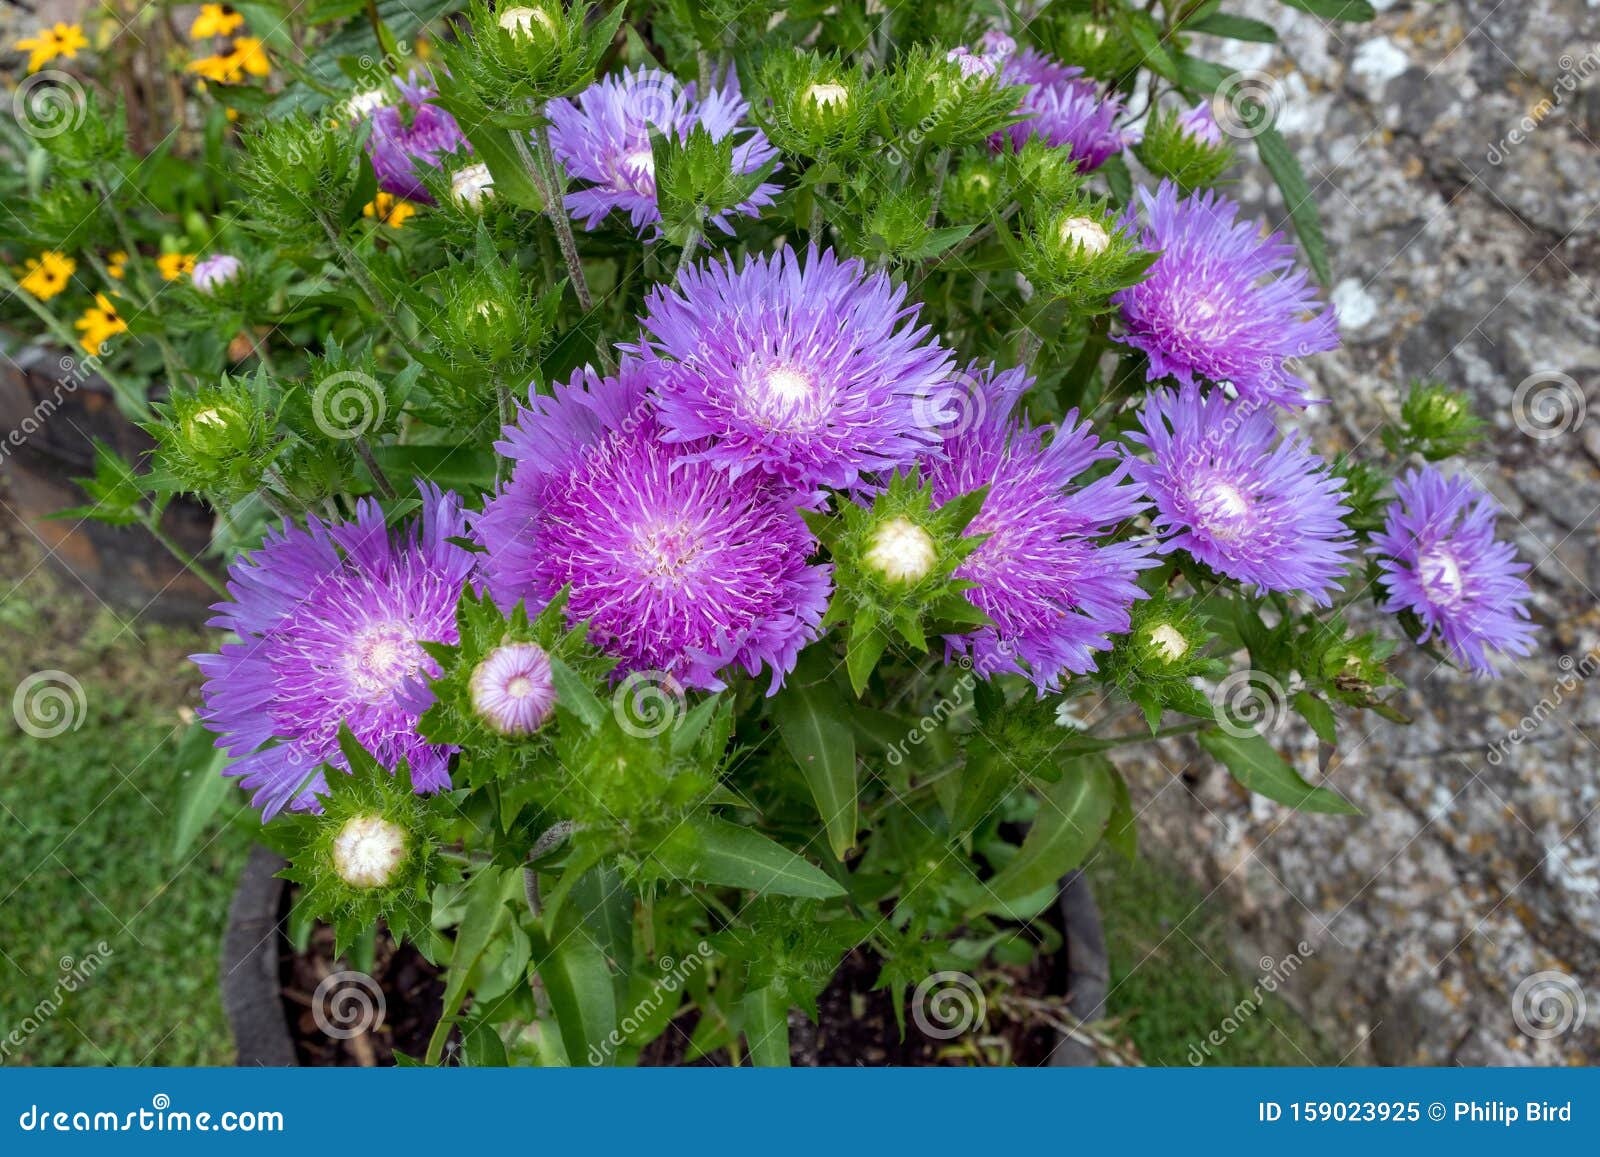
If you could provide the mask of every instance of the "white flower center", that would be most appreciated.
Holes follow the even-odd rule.
[[[378,815],[357,816],[347,821],[334,840],[333,851],[334,868],[339,877],[351,887],[360,889],[382,887],[389,883],[403,862],[407,852],[407,836],[404,829]]]
[[[837,106],[841,111],[849,105],[850,91],[841,84],[830,82],[821,82],[809,85],[802,95],[805,101],[815,104],[819,109],[828,110]]]
[[[896,517],[885,522],[876,530],[865,556],[866,563],[891,582],[914,584],[930,572],[936,559],[935,543],[927,531],[903,517]]]
[[[1159,656],[1168,663],[1175,662],[1189,651],[1189,643],[1183,635],[1170,624],[1163,623],[1149,630],[1149,640]]]
[[[532,37],[535,26],[545,33],[552,35],[557,31],[550,15],[542,9],[526,7],[514,7],[501,12],[498,19],[499,27],[517,37]]]
[[[1062,220],[1057,229],[1058,242],[1064,246],[1075,246],[1091,257],[1099,255],[1107,249],[1110,243],[1109,235],[1101,223],[1091,218],[1082,216],[1071,216]]]
[[[1421,582],[1435,601],[1452,602],[1460,597],[1464,590],[1463,577],[1459,562],[1448,548],[1437,545],[1420,553],[1418,560],[1418,571]]]
[[[404,683],[421,669],[425,656],[409,629],[397,622],[372,624],[355,634],[345,656],[345,671],[352,687],[359,696],[370,703],[379,704],[387,702]]]
[[[1224,540],[1236,538],[1243,529],[1240,524],[1251,512],[1251,500],[1239,489],[1227,480],[1213,478],[1202,483],[1190,493],[1195,506],[1197,520],[1213,537]]]
[[[452,174],[451,189],[453,198],[459,203],[468,207],[476,207],[487,197],[492,196],[493,178],[486,164],[479,163],[464,167]]]
[[[819,388],[813,375],[805,369],[783,362],[758,362],[748,369],[739,390],[750,418],[769,430],[796,432],[815,429],[826,416],[828,397]]]
[[[350,117],[354,119],[363,117],[388,103],[388,94],[381,87],[352,94],[346,104]]]

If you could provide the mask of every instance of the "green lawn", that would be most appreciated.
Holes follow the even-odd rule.
[[[1230,950],[1230,915],[1215,897],[1208,899],[1187,880],[1145,857],[1133,866],[1103,855],[1090,874],[1104,922],[1110,963],[1109,1016],[1119,1022],[1111,1036],[1131,1042],[1145,1065],[1187,1066],[1196,1062],[1222,1066],[1335,1064],[1339,1060],[1279,995],[1255,991],[1261,976],[1239,972]],[[1209,1055],[1195,1051],[1215,1029],[1224,1043],[1211,1045]],[[1232,1031],[1225,1022],[1235,1010],[1239,1012]]]
[[[0,692],[8,702],[0,717],[0,1064],[227,1064],[233,1053],[218,996],[218,955],[229,898],[250,841],[245,830],[212,823],[181,860],[171,855],[180,778],[171,756],[184,730],[178,711],[194,701],[194,681],[184,655],[201,644],[201,636],[131,625],[99,606],[76,584],[35,565],[40,555],[31,538],[8,525],[0,538]],[[46,670],[66,671],[83,687],[81,726],[50,738],[36,738],[18,729],[10,702],[27,676]]]

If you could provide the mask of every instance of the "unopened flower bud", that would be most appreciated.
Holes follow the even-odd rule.
[[[350,887],[360,889],[383,887],[390,883],[405,860],[408,850],[408,835],[402,827],[378,815],[356,816],[347,821],[334,840],[333,857],[335,873]]]
[[[476,163],[464,167],[454,172],[451,178],[451,193],[454,200],[464,207],[477,209],[485,199],[493,196],[493,177],[487,165],[483,163]]]
[[[243,268],[242,262],[236,257],[228,254],[213,254],[197,262],[190,274],[191,282],[196,290],[204,294],[211,294],[217,289],[237,279]]]
[[[933,567],[937,554],[935,544],[928,532],[905,518],[896,516],[877,527],[865,556],[865,562],[890,582],[912,584],[926,576]]]
[[[546,35],[555,36],[556,27],[551,15],[542,8],[519,6],[502,10],[498,18],[499,27],[519,38],[533,38],[535,26]]]
[[[551,663],[545,651],[535,643],[513,643],[499,646],[478,664],[469,680],[471,703],[476,714],[494,731],[507,736],[527,735],[539,729],[552,713],[556,700]]]
[[[1103,225],[1095,219],[1084,216],[1071,216],[1063,219],[1057,226],[1057,239],[1062,246],[1079,248],[1089,257],[1098,256],[1109,247],[1110,237]]]
[[[1151,645],[1159,656],[1167,663],[1177,662],[1188,652],[1190,645],[1187,639],[1171,624],[1164,623],[1152,628],[1148,635]]]

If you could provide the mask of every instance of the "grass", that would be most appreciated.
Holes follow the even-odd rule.
[[[1129,1044],[1145,1065],[1187,1066],[1196,1063],[1227,1066],[1336,1064],[1339,1060],[1279,994],[1256,990],[1263,976],[1241,972],[1232,961],[1230,914],[1178,873],[1145,856],[1132,865],[1101,856],[1090,877],[1104,923],[1110,964],[1109,1016],[1119,1023],[1113,1035]],[[1207,1042],[1214,1031],[1222,1043]],[[1294,983],[1292,974],[1282,983],[1286,988]]]
[[[0,710],[0,1005],[0,1063],[42,1065],[229,1064],[233,1051],[218,994],[219,951],[229,899],[250,841],[246,830],[213,822],[181,859],[172,855],[181,776],[172,755],[187,726],[180,712],[197,701],[192,669],[183,656],[204,645],[198,634],[125,624],[127,615],[101,607],[79,585],[39,565],[41,552],[31,535],[7,522],[0,530],[0,691],[8,701],[26,677],[49,669],[70,674],[83,688],[81,724],[48,739],[20,731],[12,710]]]

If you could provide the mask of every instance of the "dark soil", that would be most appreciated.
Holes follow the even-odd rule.
[[[351,968],[347,962],[334,956],[333,929],[320,925],[314,931],[305,954],[294,954],[286,938],[281,941],[280,978],[284,1008],[299,1065],[321,1067],[363,1067],[395,1065],[397,1051],[417,1060],[424,1056],[430,1036],[441,1015],[445,983],[439,970],[409,945],[397,946],[385,928],[379,930],[370,975],[381,989],[383,1014],[366,1030],[344,1039],[326,1034],[318,1024],[314,996],[325,977]],[[341,998],[335,985],[323,1003],[323,1020],[338,1027],[348,1023],[339,1016],[340,1009],[358,1009],[362,1001],[370,1001],[370,995],[353,988]]]

